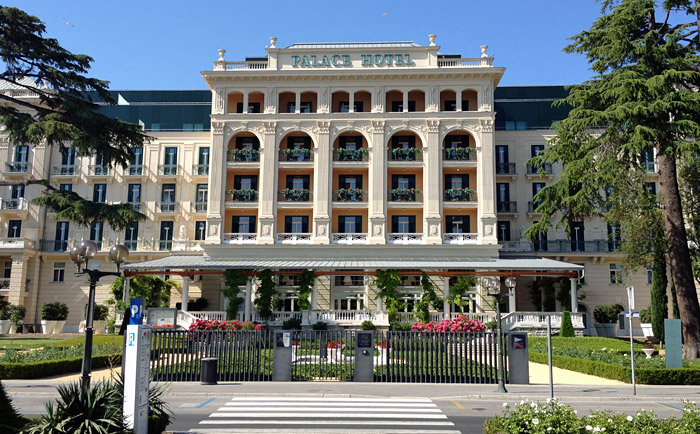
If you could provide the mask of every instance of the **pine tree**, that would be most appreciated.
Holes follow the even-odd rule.
[[[571,314],[569,311],[565,311],[562,313],[561,326],[559,336],[562,337],[575,337],[575,331],[572,322],[571,318]]]
[[[695,158],[700,151],[700,74],[699,70],[700,24],[700,3],[686,0],[605,0],[603,4],[603,15],[587,30],[573,37],[573,42],[564,51],[585,55],[597,76],[583,84],[572,86],[564,102],[572,107],[567,118],[556,124],[556,137],[540,156],[529,161],[536,166],[546,162],[565,163],[559,180],[543,189],[535,198],[543,204],[539,207],[543,217],[526,232],[531,238],[548,227],[559,211],[563,216],[556,225],[562,225],[594,216],[606,218],[604,211],[609,207],[638,206],[634,210],[639,217],[660,206],[644,200],[635,202],[620,200],[638,195],[647,178],[644,155],[653,150],[658,164],[661,209],[667,243],[668,258],[677,295],[684,340],[683,357],[695,359],[700,355],[700,306],[695,286],[677,174],[677,163],[685,158]],[[636,246],[643,253],[643,246]]]

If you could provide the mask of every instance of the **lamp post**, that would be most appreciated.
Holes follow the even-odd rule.
[[[485,277],[482,281],[487,290],[487,295],[492,297],[496,300],[497,329],[497,377],[498,387],[497,392],[502,393],[507,393],[505,386],[504,359],[503,344],[504,346],[501,319],[501,315],[500,304],[502,295],[500,292],[500,281],[492,277]]]
[[[120,269],[120,265],[127,260],[129,253],[127,248],[122,245],[116,245],[111,248],[109,252],[109,259],[116,264],[117,272],[105,272],[95,269],[89,269],[89,260],[93,258],[99,249],[94,241],[84,240],[74,247],[69,251],[69,256],[72,262],[76,263],[77,270],[76,275],[88,274],[89,278],[89,287],[88,304],[86,322],[84,352],[83,356],[81,374],[81,387],[86,390],[90,384],[90,379],[93,335],[93,316],[96,286],[100,279],[105,276],[121,276]],[[80,268],[84,263],[84,269]]]

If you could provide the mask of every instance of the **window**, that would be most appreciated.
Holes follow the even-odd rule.
[[[496,174],[508,174],[512,172],[509,162],[509,154],[507,145],[497,145],[495,150],[496,156]]]
[[[93,188],[93,202],[103,203],[106,202],[106,184],[95,184]]]
[[[53,282],[56,283],[60,283],[65,281],[65,262],[56,262],[58,263],[54,263],[53,274]]]
[[[128,186],[127,201],[129,203],[137,203],[141,201],[141,184],[129,184]]]
[[[15,209],[19,208],[19,199],[24,198],[25,196],[25,185],[13,185],[11,191],[11,203],[8,204],[8,207],[11,207]]]
[[[403,112],[404,110],[403,101],[393,101],[392,104],[392,112]],[[411,112],[415,112],[416,110],[416,101],[408,101],[408,111]]]
[[[469,233],[471,228],[470,223],[470,216],[446,216],[446,227],[445,229],[446,233]]]
[[[510,196],[509,189],[510,185],[507,183],[496,183],[497,197],[497,204],[498,212],[510,212]]]
[[[339,110],[341,113],[345,113],[349,112],[349,108],[350,106],[349,101],[341,101],[339,106]],[[363,112],[363,102],[361,101],[354,101],[353,105],[354,107],[354,112]]]
[[[456,111],[456,101],[454,100],[445,100],[444,103],[444,111]],[[464,111],[468,111],[469,109],[468,100],[462,100],[461,103],[461,110]]]
[[[534,241],[533,246],[534,250],[538,252],[544,252],[548,251],[547,232],[545,231],[543,232],[538,232]],[[533,222],[533,224],[535,223],[537,222]]]
[[[139,227],[139,221],[134,221],[130,226],[126,228],[125,233],[125,245],[129,250],[133,251],[137,250],[138,231]]]
[[[285,233],[309,233],[308,216],[285,216]]]
[[[200,147],[198,157],[198,165],[196,168],[196,175],[209,175],[209,169],[210,147]]]
[[[344,136],[339,138],[339,148],[349,150],[356,150],[362,147],[362,141],[360,137],[352,136]]]
[[[239,175],[235,175],[234,180],[234,189],[239,190],[247,190],[251,189],[253,190],[257,190],[257,186],[258,176],[256,175],[245,175],[243,176]]]
[[[651,195],[656,195],[656,183],[654,182],[646,182],[644,186],[647,193]]]
[[[58,174],[63,175],[73,175],[75,172],[75,148],[66,148],[61,154],[61,166],[59,169]]]
[[[175,184],[170,183],[168,184],[164,184],[162,185],[161,200],[163,202],[171,203],[175,202],[175,195],[176,189]]]
[[[195,199],[198,204],[206,204],[208,200],[208,184],[197,184],[196,189],[196,197]]]
[[[497,237],[499,242],[511,241],[511,221],[497,221]]]
[[[160,250],[171,250],[172,248],[173,231],[174,223],[173,221],[162,221],[160,228],[160,247],[159,245]]]
[[[204,240],[206,236],[206,221],[196,221],[195,224],[195,240]]]
[[[622,268],[620,264],[610,264],[610,284],[613,285],[618,285],[623,283],[623,273]]]
[[[15,147],[14,160],[15,163],[26,163],[28,160],[28,151],[29,149],[27,145],[19,145]]]
[[[392,233],[416,233],[416,216],[392,216]]]
[[[65,221],[60,221],[56,223],[55,241],[54,246],[54,251],[66,251],[68,246],[69,222]]]
[[[540,156],[540,155],[544,150],[544,145],[531,145],[531,157],[534,158]]]
[[[339,188],[350,189],[363,189],[363,179],[361,175],[339,175]]]
[[[535,199],[536,195],[544,188],[546,184],[542,182],[536,182],[532,184],[532,206],[530,210],[531,212],[535,212],[536,209],[541,205],[541,201]]]
[[[340,233],[354,234],[355,233],[363,233],[362,222],[362,216],[338,216],[338,228]]]
[[[177,147],[166,147],[165,149],[164,164],[167,166],[176,166],[177,164],[177,155],[178,151]],[[171,174],[169,173],[163,173],[166,174]],[[176,173],[171,173],[174,174]]]
[[[4,279],[9,279],[11,278],[12,270],[12,261],[5,261],[4,264],[4,271],[3,275]]]
[[[144,148],[140,147],[133,148],[134,155],[130,162],[130,166],[128,167],[128,171],[129,175],[142,175],[143,155],[143,149]],[[152,131],[157,131],[156,129]]]
[[[103,226],[104,228],[103,222],[95,222],[91,223],[90,232],[90,240],[95,241],[99,249],[101,249],[102,244],[103,230]]]
[[[300,108],[299,113],[311,113],[311,102],[309,101],[305,102],[304,101],[300,102]],[[295,102],[288,102],[287,107],[287,113],[295,113]]]
[[[22,220],[9,220],[8,225],[8,238],[18,238],[21,236],[21,232]]]
[[[610,223],[607,225],[608,243],[608,251],[612,252],[620,248],[621,238],[621,228],[619,224],[615,223]]]
[[[232,216],[232,229],[233,233],[256,233],[256,216]]]
[[[458,148],[469,147],[469,136],[463,135],[453,135],[445,137],[445,148]]]
[[[310,184],[310,175],[288,175],[286,179],[286,188],[299,190],[302,189],[308,189]]]
[[[72,184],[68,183],[63,183],[59,185],[59,190],[62,191],[72,191]]]
[[[583,222],[573,222],[570,227],[571,251],[574,252],[581,252],[585,251],[584,225]]]
[[[260,113],[260,103],[258,102],[249,102],[248,105],[247,109],[247,113]],[[243,113],[243,104],[242,102],[238,102],[236,106],[236,113]]]

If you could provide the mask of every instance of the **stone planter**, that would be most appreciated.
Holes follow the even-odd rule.
[[[63,328],[66,322],[65,320],[58,320],[60,321],[56,321],[56,324],[54,330],[53,329],[53,334],[61,334],[63,330]]]
[[[598,337],[616,337],[616,323],[596,323],[595,327]]]
[[[12,324],[10,320],[0,320],[0,334],[9,334]]]
[[[654,337],[652,324],[650,323],[642,323],[640,324],[642,331],[643,335],[648,338],[650,337]]]
[[[53,334],[56,327],[57,321],[53,320],[47,320],[41,319],[42,334]]]
[[[94,320],[93,323],[93,330],[95,334],[102,334],[105,332],[105,328],[106,322],[105,320]]]
[[[646,354],[646,358],[651,360],[652,356],[656,350],[653,348],[643,348],[642,351]]]

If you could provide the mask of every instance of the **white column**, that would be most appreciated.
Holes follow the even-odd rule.
[[[313,311],[317,309],[318,288],[318,280],[317,278],[312,287],[312,290],[310,304],[310,310]]]
[[[510,312],[515,312],[516,310],[515,288],[508,288],[509,311]]]
[[[577,279],[575,278],[570,278],[570,282],[571,288],[570,292],[571,298],[571,312],[573,313],[578,312],[577,288]]]
[[[457,90],[455,95],[456,97],[455,104],[457,113],[462,111],[461,99],[462,95],[462,90]]]
[[[300,113],[300,97],[301,93],[300,92],[296,92],[295,95],[296,96],[295,101],[295,113]]]
[[[353,91],[349,91],[349,111],[350,113],[354,113],[354,93]]]
[[[450,308],[449,304],[447,300],[450,294],[449,287],[449,277],[443,277],[443,298],[444,296],[443,307],[444,319],[449,321],[450,317]]]
[[[408,91],[404,91],[403,94],[403,112],[408,112]]]
[[[128,306],[130,301],[130,277],[128,276],[124,278],[123,291],[123,299],[124,303]]]
[[[190,280],[189,276],[185,275],[183,276],[182,293],[182,305],[181,309],[184,313],[188,311],[188,307],[187,307],[189,299],[189,280]]]
[[[249,97],[248,92],[244,92],[243,99],[243,104],[242,113],[248,113],[248,111]]]
[[[244,306],[244,321],[251,321],[251,312],[252,290],[252,278],[248,277],[246,281],[245,297]]]

